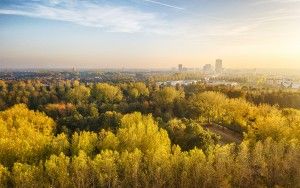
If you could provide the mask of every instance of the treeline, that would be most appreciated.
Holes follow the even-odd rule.
[[[273,105],[277,105],[282,108],[293,108],[300,109],[300,90],[285,88],[277,89],[279,88],[261,88],[245,87],[247,86],[241,87],[234,87],[221,85],[219,86],[211,86],[203,84],[198,84],[194,85],[190,85],[185,87],[185,91],[190,94],[194,92],[214,91],[223,93],[230,98],[243,98],[252,103],[257,104],[255,105],[264,104]]]
[[[23,105],[18,105],[0,113],[0,187],[7,187],[260,187],[264,186],[271,187],[298,187],[300,182],[299,176],[300,170],[299,157],[300,153],[299,140],[283,138],[278,142],[270,138],[255,142],[247,140],[240,145],[234,145],[216,146],[212,145],[206,150],[195,148],[188,151],[182,151],[178,145],[173,145],[166,130],[159,128],[158,124],[150,115],[144,116],[139,113],[127,114],[121,118],[120,127],[114,131],[103,130],[99,132],[75,132],[69,137],[65,134],[54,135],[55,124],[52,119],[39,112],[30,111]],[[170,122],[171,127],[185,122]]]
[[[159,73],[152,75],[150,75],[147,79],[148,82],[159,82],[164,81],[181,80],[203,80],[204,78],[204,74],[200,72],[179,72],[177,73],[169,74],[163,73]]]

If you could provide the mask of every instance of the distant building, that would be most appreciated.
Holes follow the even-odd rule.
[[[236,86],[240,85],[236,82],[231,82],[223,80],[219,81],[209,81],[206,83],[207,85],[216,86],[220,85],[231,86]]]
[[[212,70],[212,65],[210,64],[206,64],[205,66],[204,64],[203,70],[205,73],[209,73],[212,72],[213,68]]]
[[[181,71],[179,72],[183,71],[183,66],[184,65],[180,64],[178,66],[178,71]]]
[[[292,86],[293,89],[300,89],[300,83],[293,83]]]
[[[160,86],[166,86],[170,85],[171,86],[184,85],[188,85],[193,84],[199,82],[199,80],[178,80],[176,81],[171,81],[159,82],[155,83]]]
[[[215,72],[217,73],[221,73],[223,70],[222,60],[221,59],[217,59],[215,65]]]

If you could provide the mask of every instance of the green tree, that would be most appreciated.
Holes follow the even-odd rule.
[[[168,120],[172,118],[174,114],[174,111],[178,112],[181,110],[179,109],[174,110],[175,105],[176,103],[176,107],[180,107],[180,100],[181,102],[184,98],[185,94],[183,90],[181,89],[177,90],[173,87],[165,87],[161,89],[157,91],[156,91],[152,94],[152,98],[154,106],[154,114],[157,116],[161,117],[165,120]]]
[[[172,143],[177,144],[184,150],[190,150],[196,147],[206,150],[215,145],[218,141],[218,136],[210,132],[204,130],[201,125],[194,121],[184,120],[173,119],[168,122],[166,129],[168,132],[172,141]]]
[[[70,103],[78,104],[87,103],[90,96],[90,88],[87,87],[83,85],[75,85],[74,88],[73,88],[69,91],[67,95],[68,95],[68,101],[72,102]]]
[[[100,115],[100,117],[101,127],[104,128],[114,130],[114,131],[118,129],[116,128],[119,128],[121,123],[121,120],[123,116],[122,114],[114,111],[106,111],[106,112]]]

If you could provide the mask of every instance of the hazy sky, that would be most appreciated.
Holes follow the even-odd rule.
[[[145,0],[96,0],[92,1],[66,0],[0,0],[0,68],[68,68],[74,66],[78,68],[165,68],[176,67],[180,62],[188,67],[201,67],[207,63],[214,63],[215,59],[222,58],[226,67],[237,68],[300,68],[300,0]]]

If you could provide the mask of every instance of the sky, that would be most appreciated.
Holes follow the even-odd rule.
[[[177,64],[182,64],[186,67],[200,68],[205,64],[209,63],[214,64],[215,60],[221,58],[226,68],[277,68],[300,69],[300,0],[89,0],[0,0],[0,68],[73,68],[138,68],[155,69],[177,67]]]

